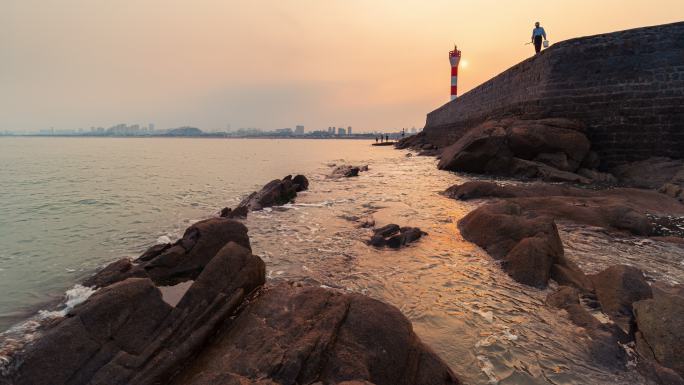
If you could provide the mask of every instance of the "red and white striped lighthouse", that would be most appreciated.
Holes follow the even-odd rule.
[[[452,101],[457,98],[457,90],[458,72],[458,68],[461,57],[461,51],[457,49],[457,47],[455,44],[454,50],[449,52],[449,59],[451,66],[451,96],[450,100]]]

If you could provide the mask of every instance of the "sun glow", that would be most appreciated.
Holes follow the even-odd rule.
[[[460,67],[464,69],[468,68],[469,64],[470,63],[466,60],[461,60],[460,65]]]

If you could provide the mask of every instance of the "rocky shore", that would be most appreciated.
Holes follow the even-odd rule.
[[[444,362],[415,336],[409,321],[394,307],[365,296],[291,282],[266,285],[265,262],[252,253],[247,227],[234,219],[219,217],[194,223],[176,243],[153,246],[135,260],[123,259],[112,263],[83,283],[98,290],[91,297],[46,328],[38,340],[16,353],[11,369],[0,377],[2,384],[185,384],[457,384],[459,380]],[[238,205],[256,211],[267,206],[287,203],[308,186],[303,177],[288,177],[270,183]]]
[[[423,133],[401,140],[396,147],[437,156],[439,169],[493,179],[452,185],[443,195],[458,200],[479,200],[481,204],[457,223],[463,238],[483,248],[514,280],[535,288],[546,288],[551,280],[559,287],[547,297],[547,305],[565,310],[572,322],[586,330],[592,355],[606,367],[625,368],[631,353],[623,346],[633,346],[640,372],[662,384],[684,384],[684,286],[648,281],[641,270],[625,264],[610,266],[595,274],[585,274],[576,262],[566,256],[557,224],[568,223],[598,230],[616,238],[625,235],[684,245],[684,168],[681,119],[684,84],[678,76],[661,75],[672,71],[674,57],[684,54],[682,44],[673,44],[656,53],[644,46],[641,37],[664,30],[684,37],[684,22],[571,40],[560,44],[508,70],[457,99],[430,113]],[[648,67],[648,73],[637,82],[631,65]],[[673,108],[663,108],[659,100],[674,101]],[[604,322],[593,315],[598,311],[610,318]],[[601,46],[596,55],[586,56],[587,50]],[[617,57],[623,63],[633,63],[626,66],[614,64]],[[644,94],[634,92],[638,82]],[[570,56],[577,65],[567,66]]]

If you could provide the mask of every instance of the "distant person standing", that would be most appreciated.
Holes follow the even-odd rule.
[[[388,142],[389,142],[389,135],[386,135],[385,137],[385,141]]]
[[[541,52],[542,46],[543,41],[546,40],[546,33],[543,27],[541,27],[539,22],[535,22],[535,27],[532,32],[532,43],[533,41],[535,47],[535,51],[537,54]]]

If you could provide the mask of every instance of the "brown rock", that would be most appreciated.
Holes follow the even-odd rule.
[[[194,385],[207,383],[206,378],[215,378],[224,372],[250,380],[270,380],[282,384],[307,383],[338,383],[344,381],[367,381],[377,385],[426,384],[459,384],[458,380],[449,369],[437,356],[421,343],[411,328],[410,322],[395,308],[364,296],[353,294],[343,294],[312,287],[297,287],[281,284],[265,291],[239,314],[230,328],[217,336],[213,345],[205,351],[175,379],[174,384]]]
[[[631,266],[621,265],[612,266],[597,274],[589,276],[595,289],[597,297],[604,312],[625,331],[629,331],[633,317],[632,306],[634,302],[652,297],[652,292],[642,272],[638,269]]]
[[[459,221],[459,227],[464,238],[480,246],[495,258],[504,260],[503,267],[512,277],[522,283],[540,287],[545,286],[548,280],[551,268],[563,256],[563,247],[554,222],[545,217],[530,217],[523,215],[519,206],[508,202],[498,202],[480,207],[470,213]]]
[[[636,320],[636,326],[641,337],[637,338],[637,351],[645,357],[652,357],[660,364],[677,372],[680,376],[684,377],[684,329],[681,324],[684,317],[684,295],[680,293],[661,290],[655,290],[652,299],[647,299],[636,302],[633,307]]]

